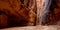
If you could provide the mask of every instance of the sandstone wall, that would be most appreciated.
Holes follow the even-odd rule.
[[[20,0],[0,0],[0,26],[4,25],[2,26],[7,26],[8,25],[9,26],[13,24],[14,25],[22,25],[20,26],[24,25],[22,26],[30,25],[34,25],[35,23],[35,19],[36,15],[34,11],[34,7],[35,5],[34,0],[22,0],[24,1]],[[1,25],[1,24],[2,24],[3,25]]]

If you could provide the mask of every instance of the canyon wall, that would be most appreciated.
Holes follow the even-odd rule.
[[[0,26],[3,26],[1,25],[6,26],[13,26],[17,25],[21,26],[25,26],[30,25],[28,26],[32,25],[35,25],[35,20],[36,14],[34,9],[35,5],[35,4],[34,0],[0,0]]]

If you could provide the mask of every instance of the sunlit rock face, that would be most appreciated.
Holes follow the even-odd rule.
[[[58,30],[56,29],[60,30],[60,27],[56,26],[52,26],[54,25],[50,26],[33,26],[21,27],[15,27],[3,29],[0,29],[1,30]]]
[[[48,20],[49,16],[48,18],[49,14],[49,9],[51,2],[51,0],[44,0],[42,1],[42,5],[41,16],[42,24],[44,25],[48,23]]]
[[[0,26],[16,26],[14,25],[18,26],[19,25],[20,26],[33,25],[35,24],[35,19],[36,15],[34,11],[34,1],[32,0],[0,0]]]

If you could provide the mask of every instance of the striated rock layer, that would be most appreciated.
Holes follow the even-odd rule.
[[[34,2],[33,0],[0,0],[0,26],[4,26],[2,27],[7,26],[18,26],[19,25],[20,26],[33,25],[35,24],[35,19],[36,15],[34,11],[34,5],[35,7]]]

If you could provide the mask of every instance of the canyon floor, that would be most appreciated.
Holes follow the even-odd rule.
[[[0,30],[60,30],[60,26],[56,25],[52,25],[46,26],[36,25],[38,26],[32,26],[20,27],[13,27],[9,28],[1,29]]]

